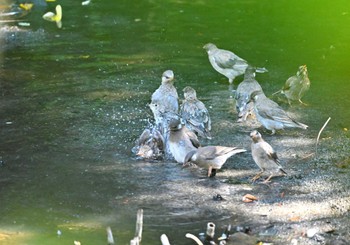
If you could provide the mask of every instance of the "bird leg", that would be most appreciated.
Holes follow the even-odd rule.
[[[268,178],[263,181],[263,183],[267,183],[271,181],[269,180],[275,175],[271,174]]]
[[[300,100],[302,99],[299,99],[299,101],[302,105],[306,106],[308,105]]]
[[[211,165],[208,169],[208,177],[211,177],[212,172],[212,168]]]
[[[259,173],[252,178],[252,182],[254,182],[258,179],[259,179],[262,174],[264,171],[260,171]]]

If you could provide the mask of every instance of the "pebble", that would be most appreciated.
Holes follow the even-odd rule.
[[[308,229],[306,234],[308,238],[311,238],[315,236],[318,231],[318,229],[316,228],[310,228],[312,229]]]

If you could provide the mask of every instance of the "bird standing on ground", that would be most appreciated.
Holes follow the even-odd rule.
[[[255,76],[255,68],[248,66],[248,67],[245,72],[244,79],[238,86],[235,95],[237,112],[239,113],[239,117],[245,121],[248,115],[253,112],[250,111],[253,106],[248,106],[249,103],[254,103],[252,102],[251,101],[251,94],[255,91],[262,91],[260,84],[256,81]]]
[[[252,180],[254,181],[256,180],[266,171],[270,173],[270,176],[263,182],[268,182],[272,177],[279,173],[286,175],[287,173],[285,172],[280,164],[280,162],[276,153],[270,144],[266,142],[258,131],[255,130],[250,133],[250,136],[252,140],[251,148],[252,156],[255,162],[261,170],[256,176],[254,176]]]
[[[275,134],[275,131],[278,130],[290,127],[295,127],[305,129],[309,128],[307,125],[300,123],[289,117],[287,113],[275,102],[266,97],[262,91],[254,91],[251,96],[254,103],[254,111],[256,115],[258,121],[267,129],[272,131],[272,134]]]
[[[244,152],[247,150],[235,147],[215,146],[206,146],[204,147],[200,147],[191,151],[186,155],[185,159],[184,164],[190,162],[194,163],[200,167],[208,169],[208,177],[214,177],[216,174],[216,169],[220,169],[227,160],[230,157],[238,153]]]
[[[209,60],[214,69],[218,72],[225,76],[229,79],[229,83],[232,84],[235,77],[242,75],[245,71],[248,66],[247,61],[241,58],[232,52],[227,50],[217,48],[217,46],[211,43],[207,43],[202,47],[207,51]],[[266,68],[256,68],[256,72],[267,72]]]
[[[172,118],[174,119],[170,119],[169,124],[168,122],[170,132],[169,139],[169,148],[172,155],[178,163],[184,164],[186,155],[200,146],[197,136],[184,125],[181,122],[179,118]]]
[[[196,95],[196,91],[191,87],[188,86],[183,89],[184,95],[185,100],[183,102],[180,107],[180,114],[185,123],[186,127],[200,136],[204,138],[211,139],[210,131],[211,129],[211,121],[208,110],[205,106],[201,101],[197,99]]]
[[[291,105],[291,101],[299,101],[300,103],[306,105],[300,100],[309,89],[310,87],[310,81],[308,76],[307,67],[306,65],[303,65],[298,68],[296,75],[289,77],[285,83],[284,87],[280,90],[274,93],[275,94],[280,92],[281,93],[285,95],[288,101],[289,105]]]

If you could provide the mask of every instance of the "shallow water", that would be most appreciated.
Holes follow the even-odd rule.
[[[268,96],[279,89],[287,78],[295,73],[299,65],[307,64],[312,87],[303,100],[309,105],[289,108],[282,97],[273,97],[300,120],[311,127],[307,132],[297,132],[313,138],[328,117],[333,117],[325,133],[328,137],[344,133],[350,126],[349,98],[350,4],[346,1],[308,1],[303,3],[287,1],[170,1],[144,1],[137,3],[122,1],[111,3],[96,1],[87,6],[62,0],[63,14],[63,29],[58,29],[54,23],[44,21],[41,17],[45,12],[53,10],[56,3],[48,3],[46,7],[37,5],[23,20],[31,23],[30,27],[22,27],[23,32],[3,33],[0,93],[0,235],[0,243],[5,240],[7,244],[63,244],[78,240],[85,244],[105,244],[105,227],[111,226],[118,244],[127,244],[133,236],[137,209],[144,208],[144,233],[143,244],[159,244],[159,236],[166,232],[174,243],[185,244],[184,234],[189,231],[196,234],[204,229],[206,222],[213,221],[219,224],[227,224],[233,220],[243,224],[245,218],[234,212],[208,212],[209,208],[202,208],[213,194],[201,197],[201,204],[191,198],[197,192],[188,185],[188,190],[175,189],[183,182],[197,178],[199,185],[210,185],[215,193],[216,180],[208,184],[201,174],[183,169],[174,162],[149,163],[135,159],[131,152],[134,141],[152,118],[147,104],[153,91],[159,86],[161,73],[168,68],[174,70],[179,95],[185,86],[189,85],[195,88],[200,99],[207,105],[212,116],[214,140],[209,144],[250,146],[246,129],[227,128],[227,123],[236,120],[226,78],[213,70],[202,47],[206,42],[213,42],[222,48],[229,49],[255,65],[268,68],[267,74],[258,74],[257,78]],[[180,191],[188,192],[188,197],[180,200],[176,199]],[[232,134],[242,135],[242,141],[232,142]],[[244,169],[256,168],[253,163]],[[61,237],[56,234],[57,230],[63,231]],[[235,81],[236,87],[242,77]]]

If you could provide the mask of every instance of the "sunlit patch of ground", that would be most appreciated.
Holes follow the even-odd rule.
[[[20,244],[25,240],[34,235],[28,232],[8,230],[4,229],[0,229],[0,243],[3,244]]]

